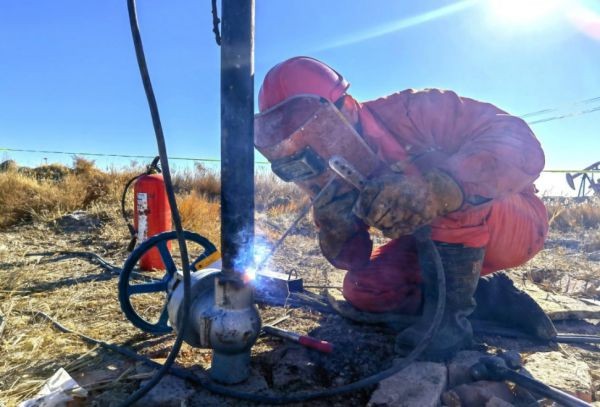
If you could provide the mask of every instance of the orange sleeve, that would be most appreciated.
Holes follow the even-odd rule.
[[[464,190],[467,202],[475,204],[521,191],[537,178],[544,166],[544,155],[540,144],[527,124],[520,118],[510,115],[491,104],[457,96],[455,92],[431,89],[422,91],[408,90],[364,104],[381,123],[414,159],[429,156],[437,158],[430,164],[450,173]]]

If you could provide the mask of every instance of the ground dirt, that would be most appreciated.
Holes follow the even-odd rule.
[[[39,222],[13,227],[0,233],[0,405],[13,406],[37,393],[44,381],[62,366],[90,393],[83,404],[101,406],[117,405],[153,373],[139,363],[98,346],[88,344],[75,335],[58,332],[47,320],[35,315],[40,310],[69,328],[100,340],[125,346],[159,362],[165,361],[173,341],[173,335],[158,337],[144,333],[131,325],[120,310],[117,294],[117,278],[89,260],[45,253],[61,251],[92,251],[121,267],[128,254],[125,250],[128,240],[125,226],[115,216],[107,216],[89,227],[66,232],[57,222]],[[316,390],[343,385],[390,367],[394,356],[394,331],[387,327],[354,323],[336,315],[299,308],[259,305],[264,323],[288,316],[278,327],[311,334],[334,344],[335,352],[327,356],[272,337],[260,336],[252,351],[252,374],[257,384],[247,390],[269,394],[289,394],[297,391]],[[590,260],[590,254],[600,249],[593,245],[600,242],[597,231],[580,229],[559,233],[552,230],[545,249],[529,263],[508,273],[517,284],[526,289],[534,285],[551,293],[562,292],[572,297],[600,301],[600,262]],[[289,237],[270,263],[273,270],[298,274],[311,292],[320,293],[324,287],[340,287],[344,274],[327,263],[320,254],[310,219],[305,219]],[[481,349],[516,349],[524,355],[536,352],[559,351],[573,356],[589,365],[595,389],[600,389],[600,354],[597,346],[546,345],[497,337],[477,337]],[[269,239],[282,233],[293,220],[293,213],[270,216],[259,214],[256,221],[259,235]],[[315,406],[365,406],[375,387],[371,387],[348,395],[296,404]],[[210,351],[192,348],[184,345],[176,364],[197,371],[210,366]],[[196,388],[186,405],[251,405],[246,403],[213,395]],[[557,322],[557,328],[562,332],[600,334],[598,320]],[[157,306],[148,300],[148,309]]]

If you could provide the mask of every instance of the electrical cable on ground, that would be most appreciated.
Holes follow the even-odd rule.
[[[61,250],[59,251],[33,252],[25,254],[26,257],[41,256],[53,256],[57,255],[75,257],[83,258],[91,261],[92,262],[96,263],[108,271],[114,274],[119,275],[121,268],[111,263],[96,253],[89,251],[65,251]]]
[[[25,255],[26,257],[41,256],[53,256],[57,255],[64,256],[82,258],[97,264],[109,272],[116,277],[121,274],[121,268],[111,263],[96,253],[89,251],[48,251],[46,252],[32,252]],[[147,273],[141,273],[133,270],[130,274],[133,278],[142,279],[148,282],[158,282],[162,280],[148,276]]]

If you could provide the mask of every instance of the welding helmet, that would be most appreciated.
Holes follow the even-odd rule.
[[[333,103],[343,96],[350,85],[339,73],[327,65],[313,58],[301,56],[289,59],[274,66],[267,74],[260,89],[258,98],[259,110],[262,112],[293,96],[301,94],[311,94],[320,96]]]

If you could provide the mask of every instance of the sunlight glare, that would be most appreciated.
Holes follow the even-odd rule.
[[[560,13],[566,5],[567,0],[488,0],[489,11],[495,20],[501,21],[505,23],[516,24],[526,24],[539,23],[547,19]]]
[[[571,9],[568,14],[568,18],[577,29],[591,38],[598,40],[600,40],[600,6],[596,6],[596,10],[591,7],[585,7],[584,5],[580,5]]]

